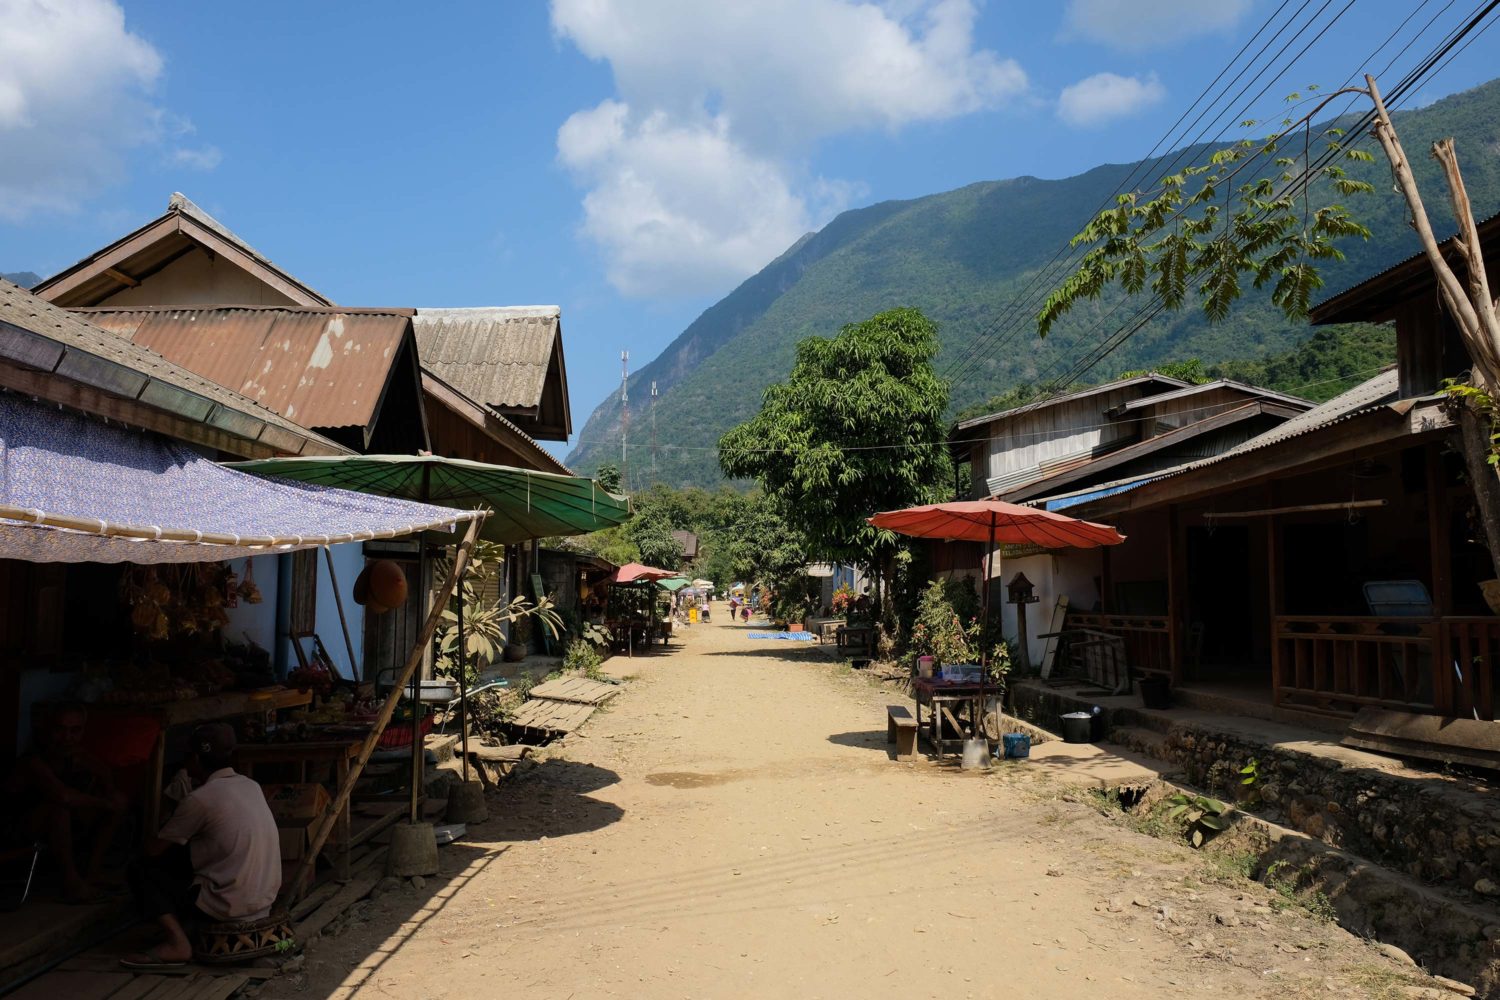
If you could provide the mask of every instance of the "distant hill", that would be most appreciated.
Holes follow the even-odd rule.
[[[656,478],[674,485],[711,485],[720,480],[714,447],[721,432],[756,412],[765,386],[789,373],[797,341],[810,334],[830,335],[843,325],[895,306],[918,306],[939,323],[944,341],[939,367],[958,357],[991,322],[1004,314],[1010,300],[1137,165],[1106,165],[1060,181],[1027,177],[985,182],[908,201],[891,201],[843,213],[817,232],[806,236],[700,316],[654,360],[632,375],[631,487],[646,486],[651,450],[644,434],[650,381],[658,381]],[[1437,231],[1452,231],[1438,166],[1422,153],[1434,139],[1454,135],[1473,203],[1481,218],[1500,209],[1500,80],[1398,116],[1396,124],[1419,172]],[[1313,333],[1305,324],[1290,324],[1259,297],[1220,326],[1211,326],[1195,311],[1154,319],[1088,376],[1092,379],[1194,355],[1206,363],[1265,358],[1291,350]],[[1047,373],[1055,361],[1062,368],[1131,314],[1125,307],[1108,317],[1114,299],[1078,306],[1044,341],[1030,327],[953,388],[953,412]],[[1346,244],[1349,260],[1326,270],[1329,294],[1418,251],[1402,202],[1391,190],[1388,168],[1382,159],[1361,169],[1379,192],[1349,204],[1375,234],[1371,242]],[[620,407],[616,393],[594,408],[567,463],[582,473],[619,456]],[[1165,157],[1148,166],[1143,176],[1154,181],[1171,161]],[[1207,148],[1196,150],[1191,163],[1203,160]]]
[[[21,271],[23,272],[8,273],[0,272],[0,277],[24,288],[29,289],[41,281],[43,277],[31,271]]]

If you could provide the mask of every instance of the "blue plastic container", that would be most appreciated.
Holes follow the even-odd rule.
[[[1021,759],[1028,758],[1031,742],[1030,735],[1023,733],[1011,733],[1003,735],[1002,739],[1005,759]]]

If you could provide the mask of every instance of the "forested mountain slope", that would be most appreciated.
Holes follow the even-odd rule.
[[[719,480],[714,446],[721,433],[757,410],[764,387],[788,373],[797,341],[811,334],[832,334],[843,325],[895,306],[919,307],[939,323],[944,344],[939,369],[958,357],[1011,305],[1013,297],[1137,165],[1112,163],[1060,181],[1025,177],[981,183],[909,201],[888,202],[842,213],[819,232],[806,236],[694,321],[660,356],[631,376],[632,438],[629,486],[647,485],[651,461],[646,413],[650,381],[658,381],[656,478],[667,483],[711,485]],[[1434,139],[1454,135],[1475,209],[1483,217],[1500,209],[1500,80],[1396,116],[1396,125],[1416,165],[1439,233],[1452,230],[1438,167],[1423,153]],[[1306,324],[1288,322],[1254,292],[1224,325],[1210,326],[1197,311],[1156,318],[1105,360],[1089,380],[1190,356],[1212,362],[1261,358],[1291,350],[1314,332]],[[1107,299],[1079,306],[1043,341],[1028,324],[952,389],[954,412],[1024,381],[1036,381],[1064,368],[1101,338],[1113,333],[1136,306]],[[1348,261],[1326,268],[1329,294],[1418,251],[1383,158],[1356,171],[1375,183],[1377,194],[1349,200],[1349,208],[1375,233],[1372,241],[1345,244]],[[594,409],[568,462],[582,473],[619,458],[620,413],[617,393]],[[1154,181],[1176,156],[1156,160],[1137,175]],[[1196,150],[1190,162],[1202,162],[1208,150]]]

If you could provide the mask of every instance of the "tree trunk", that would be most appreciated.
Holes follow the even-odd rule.
[[[1469,480],[1474,493],[1476,505],[1496,578],[1500,578],[1500,523],[1500,468],[1490,463],[1491,452],[1489,441],[1491,432],[1488,418],[1465,403],[1456,403],[1462,438],[1462,452]]]

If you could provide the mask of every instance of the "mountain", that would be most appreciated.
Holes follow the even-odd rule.
[[[23,272],[7,273],[0,272],[0,277],[23,288],[29,289],[41,281],[42,277],[34,272],[22,271]]]
[[[658,357],[631,376],[630,487],[650,482],[649,383],[658,382],[656,479],[675,485],[719,483],[715,445],[722,432],[756,412],[765,387],[789,373],[797,341],[811,334],[831,335],[844,325],[896,306],[917,306],[939,323],[943,343],[939,371],[955,361],[996,320],[1023,326],[996,351],[991,341],[981,364],[954,385],[951,404],[954,412],[1022,382],[1055,374],[1120,325],[1142,302],[1121,304],[1114,297],[1080,305],[1040,341],[1029,318],[1009,311],[1014,297],[1139,164],[1108,164],[1060,181],[1026,177],[976,183],[953,191],[847,211],[792,247],[697,318]],[[1472,203],[1481,218],[1500,209],[1500,80],[1396,116],[1394,122],[1413,161],[1437,232],[1451,232],[1453,223],[1439,169],[1424,152],[1437,137],[1454,136]],[[1194,355],[1209,364],[1232,359],[1258,359],[1293,349],[1314,332],[1304,323],[1289,323],[1258,293],[1250,293],[1228,322],[1212,326],[1195,310],[1157,317],[1089,373],[1090,380]],[[1377,193],[1348,200],[1349,209],[1374,232],[1372,240],[1345,242],[1346,261],[1324,269],[1329,294],[1418,251],[1403,203],[1391,188],[1388,166],[1377,150],[1377,162],[1350,171],[1375,183]],[[582,473],[619,459],[620,405],[614,394],[594,408],[567,463]],[[1199,147],[1173,168],[1176,153],[1149,163],[1137,177],[1149,178],[1206,159],[1210,147]]]

